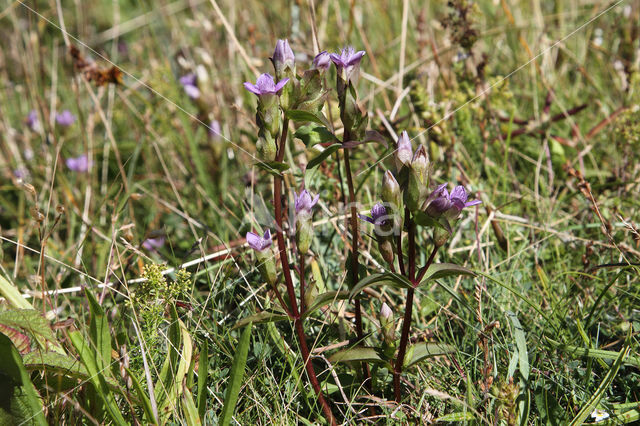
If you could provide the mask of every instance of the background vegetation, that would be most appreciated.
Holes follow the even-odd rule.
[[[334,344],[354,337],[350,303],[335,303],[306,322],[316,368],[335,409],[345,421],[523,423],[566,424],[600,409],[611,424],[637,422],[640,416],[638,242],[639,54],[640,8],[637,2],[480,0],[476,2],[324,1],[24,1],[0,1],[0,285],[4,299],[0,307],[0,375],[10,384],[0,398],[0,423],[146,423],[158,413],[162,423],[213,423],[229,419],[222,409],[235,355],[247,348],[245,376],[236,379],[238,399],[233,419],[240,424],[308,424],[322,418],[306,379],[290,322],[254,325],[242,340],[242,328],[232,329],[239,320],[269,307],[272,301],[242,237],[269,217],[270,179],[252,161],[256,138],[255,99],[241,84],[272,68],[268,62],[277,38],[288,38],[299,64],[309,63],[318,50],[336,51],[347,43],[365,51],[358,90],[372,127],[391,141],[404,129],[428,148],[437,180],[465,184],[484,204],[464,212],[461,225],[438,260],[457,262],[479,273],[475,278],[444,279],[416,294],[412,340],[450,344],[456,351],[417,363],[406,375],[407,398],[402,405],[365,395],[355,368],[329,362]],[[316,282],[328,290],[344,289],[349,235],[340,202],[343,171],[333,157],[303,176],[304,167],[318,152],[297,139],[284,158],[291,167],[284,184],[297,189],[301,180],[320,195],[312,265]],[[364,144],[352,153],[359,202],[367,209],[375,202],[384,170],[394,162],[382,144]],[[107,71],[113,63],[123,72],[121,84],[96,84],[69,53],[72,45],[92,68]],[[400,319],[404,292],[390,288],[368,293],[364,312],[378,312],[384,299]],[[366,234],[361,258],[372,271],[384,263]],[[196,72],[201,97],[191,100],[178,78]],[[64,161],[87,153],[93,166],[85,173],[71,170]],[[67,108],[78,118],[68,128],[57,124],[54,116]],[[376,336],[377,317],[365,315],[365,328]],[[378,371],[379,387],[389,387],[390,376]],[[338,124],[334,100],[324,110]],[[39,126],[26,121],[31,109],[37,112]],[[208,132],[215,120],[223,137]]]

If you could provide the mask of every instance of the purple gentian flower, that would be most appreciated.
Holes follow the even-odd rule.
[[[161,237],[152,238],[148,238],[142,243],[142,247],[147,250],[151,251],[155,251],[163,246],[165,243],[166,238],[163,236],[159,236]]]
[[[192,99],[196,99],[200,97],[200,91],[197,85],[197,77],[195,73],[190,73],[180,77],[179,81],[188,97]]]
[[[29,128],[33,131],[37,132],[40,128],[40,124],[37,112],[34,108],[28,114],[27,116],[26,123]]]
[[[330,66],[331,61],[331,57],[327,51],[322,51],[318,55],[317,54],[313,60],[313,66],[317,69],[322,71],[326,71]]]
[[[468,194],[463,186],[457,186],[449,193],[446,188],[447,184],[442,184],[436,188],[428,198],[426,203],[427,205],[426,213],[433,217],[438,217],[443,215],[448,219],[454,219],[458,217],[463,208],[473,206],[481,203],[481,200],[475,200],[468,202]]]
[[[285,71],[287,67],[293,70],[295,66],[295,55],[290,47],[287,39],[282,40],[278,40],[271,60],[274,66],[277,75],[281,75]]]
[[[386,221],[387,213],[385,206],[380,202],[376,204],[371,208],[371,216],[359,215],[360,219],[364,220],[377,226],[385,225]]]
[[[271,234],[269,229],[267,229],[262,237],[252,232],[248,232],[246,235],[246,240],[249,246],[253,249],[261,252],[263,251],[272,245],[272,239]]]
[[[220,139],[222,136],[222,132],[220,124],[217,120],[212,120],[210,123],[208,132],[210,136],[216,140]]]
[[[294,193],[295,205],[295,209],[296,215],[306,214],[307,215],[311,215],[311,210],[319,200],[319,193],[313,199],[311,195],[306,189],[301,191],[299,195]]]
[[[403,165],[409,166],[412,160],[413,154],[411,142],[407,132],[403,131],[397,142],[397,148],[395,154],[396,161],[396,165],[399,170]]]
[[[71,125],[75,122],[76,118],[69,110],[64,110],[62,113],[56,114],[55,121],[61,126],[67,127]]]
[[[27,169],[23,168],[18,168],[14,170],[14,174],[15,178],[19,180],[23,180],[27,177],[29,173]]]
[[[244,87],[249,91],[259,96],[270,94],[277,94],[284,86],[289,80],[289,78],[282,79],[276,84],[273,77],[269,73],[265,73],[258,77],[255,85],[249,82],[244,82]]]
[[[345,78],[347,82],[357,79],[357,75],[359,70],[359,65],[362,58],[365,54],[365,51],[361,51],[355,52],[354,47],[348,46],[343,48],[340,55],[333,53],[329,56],[338,69],[339,75],[344,68],[345,72]]]
[[[91,162],[89,160],[87,154],[80,155],[81,156],[73,158],[66,158],[66,164],[69,169],[76,172],[87,172],[91,166]]]

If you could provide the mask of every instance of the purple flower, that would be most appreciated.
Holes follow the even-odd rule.
[[[262,237],[252,232],[248,232],[246,235],[246,240],[249,246],[253,249],[261,252],[263,251],[272,245],[272,239],[271,234],[269,229],[267,229]]]
[[[148,238],[142,243],[142,247],[147,250],[151,251],[155,251],[163,246],[165,243],[166,238],[163,236],[159,236],[161,237],[152,238]]]
[[[69,110],[64,110],[62,113],[56,114],[55,121],[61,126],[67,127],[71,125],[75,122],[76,118]]]
[[[318,55],[317,54],[313,60],[313,66],[317,69],[322,71],[326,71],[330,66],[331,61],[331,57],[327,51],[322,51]]]
[[[91,162],[89,160],[87,154],[80,155],[82,156],[71,158],[66,158],[66,164],[69,169],[73,171],[80,172],[87,172],[91,166]]]
[[[179,81],[182,86],[196,86],[197,84],[197,77],[195,73],[189,73],[179,78]]]
[[[438,217],[442,215],[449,219],[454,219],[458,217],[463,208],[473,206],[481,203],[480,200],[467,201],[468,195],[463,186],[457,186],[449,193],[446,188],[447,184],[446,183],[437,187],[428,198],[426,202],[427,206],[426,213],[433,217]]]
[[[15,178],[19,180],[23,180],[28,177],[29,173],[29,172],[27,169],[23,168],[18,168],[14,170],[14,174]]]
[[[340,55],[333,53],[329,56],[338,69],[339,75],[344,68],[345,72],[345,78],[347,82],[352,81],[352,77],[357,78],[357,73],[359,70],[359,65],[362,58],[365,54],[365,51],[361,51],[355,52],[354,47],[348,46],[343,48]]]
[[[249,82],[244,82],[244,87],[249,91],[259,96],[267,94],[277,94],[284,86],[289,80],[289,78],[282,79],[276,84],[273,77],[269,73],[265,73],[258,77],[255,85]]]
[[[271,59],[275,69],[277,75],[281,75],[287,68],[294,69],[295,65],[295,55],[290,47],[287,39],[282,40],[278,40],[272,57]]]
[[[296,215],[305,214],[311,216],[311,210],[319,200],[319,193],[313,199],[311,195],[306,189],[301,191],[299,195],[294,193],[295,205],[295,209]]]
[[[364,220],[377,226],[386,224],[387,212],[385,206],[380,202],[376,204],[371,208],[371,216],[359,215],[360,219]]]
[[[179,81],[188,97],[192,99],[196,99],[200,97],[200,91],[197,85],[197,77],[195,73],[190,73],[180,77]]]
[[[27,116],[26,123],[29,128],[33,131],[38,131],[40,128],[40,124],[37,112],[34,108],[28,114]]]
[[[222,133],[220,123],[216,120],[212,120],[210,123],[208,132],[210,136],[216,140],[220,139],[222,137]]]
[[[185,92],[189,98],[194,99],[198,99],[200,96],[200,91],[198,87],[197,86],[189,85],[185,85],[184,88]]]
[[[395,154],[396,162],[396,166],[400,169],[403,165],[409,166],[411,162],[413,155],[412,146],[407,132],[403,131],[397,142],[397,148]]]

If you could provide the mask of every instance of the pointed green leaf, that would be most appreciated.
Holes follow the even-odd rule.
[[[306,147],[309,148],[315,145],[322,143],[333,142],[337,140],[334,134],[324,126],[307,125],[301,127],[294,133],[294,137],[295,137],[303,141]]]
[[[88,288],[85,291],[89,304],[91,315],[89,331],[90,338],[96,349],[97,358],[96,363],[99,370],[105,369],[105,376],[110,376],[110,369],[109,369],[111,357],[111,339],[108,321],[102,308],[93,294]]]
[[[350,292],[349,299],[351,299],[366,288],[374,286],[387,285],[397,288],[411,288],[412,286],[410,281],[405,276],[390,272],[386,272],[384,273],[373,274],[359,281]]]
[[[289,316],[281,311],[276,311],[266,310],[249,316],[242,319],[235,324],[231,329],[234,330],[245,326],[250,323],[258,324],[272,322],[284,321],[289,319]]]
[[[327,147],[321,152],[312,159],[311,159],[307,165],[307,171],[319,165],[328,157],[339,149],[340,149],[342,145],[338,143],[331,145]]]
[[[40,347],[44,349],[48,348],[61,354],[65,354],[64,350],[61,346],[51,328],[48,320],[40,312],[32,308],[28,309],[12,309],[0,312],[0,324],[27,332],[34,336]]]
[[[198,411],[195,404],[192,393],[186,386],[183,390],[182,399],[182,405],[184,418],[187,425],[192,426],[198,426],[202,424],[198,415]]]
[[[440,263],[438,264],[432,264],[427,270],[422,281],[419,286],[423,285],[430,281],[446,277],[453,276],[464,275],[475,276],[474,272],[468,269],[458,265],[449,263]]]
[[[470,421],[475,419],[474,413],[469,412],[460,412],[456,413],[452,413],[439,417],[435,420],[435,423],[444,422],[457,422]]]
[[[208,341],[204,339],[202,348],[200,352],[198,371],[198,410],[199,418],[204,422],[206,410],[207,392],[207,384],[209,360],[208,357]]]
[[[3,383],[0,387],[0,424],[13,424],[20,425],[25,424],[46,426],[47,422],[43,413],[43,404],[22,361],[21,355],[7,336],[0,334],[0,383]]]
[[[154,414],[152,406],[149,398],[142,387],[135,374],[131,372],[128,368],[125,368],[129,377],[131,378],[132,384],[138,398],[141,404],[146,417],[147,422],[150,424],[157,424]]]
[[[321,112],[315,113],[309,111],[297,110],[287,110],[284,115],[289,119],[295,122],[310,122],[319,124],[323,125],[328,128],[331,128],[330,124],[326,118]]]
[[[252,323],[249,323],[243,332],[236,350],[236,354],[234,358],[231,370],[231,374],[224,401],[222,413],[220,419],[220,426],[228,426],[231,422],[232,418],[242,385],[245,371],[246,361],[251,339]]]
[[[280,162],[274,161],[269,161],[265,162],[261,161],[255,163],[255,167],[256,166],[269,173],[276,176],[280,176],[282,173],[290,168],[288,164]]]
[[[409,367],[430,357],[439,356],[456,352],[456,348],[450,345],[435,343],[430,343],[422,342],[414,345],[410,345],[407,349],[407,355],[412,355],[405,358],[405,367]]]
[[[9,304],[15,308],[33,310],[33,306],[26,300],[24,298],[16,286],[9,282],[4,276],[0,274],[0,293],[9,303]]]
[[[373,347],[357,346],[341,350],[329,357],[329,361],[332,363],[349,362],[353,361],[362,362],[362,361],[369,362],[378,362],[382,363],[386,362],[382,353],[382,349]]]
[[[349,298],[350,293],[346,291],[331,291],[320,294],[316,297],[313,302],[312,306],[307,309],[302,316],[303,319],[307,317],[315,311],[326,305],[331,302],[338,300],[345,300]]]

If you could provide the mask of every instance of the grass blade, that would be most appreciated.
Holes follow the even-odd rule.
[[[251,339],[252,324],[250,323],[244,330],[237,348],[232,367],[229,383],[225,397],[224,404],[220,420],[220,425],[225,426],[230,424],[240,392],[244,375],[247,357]]]

